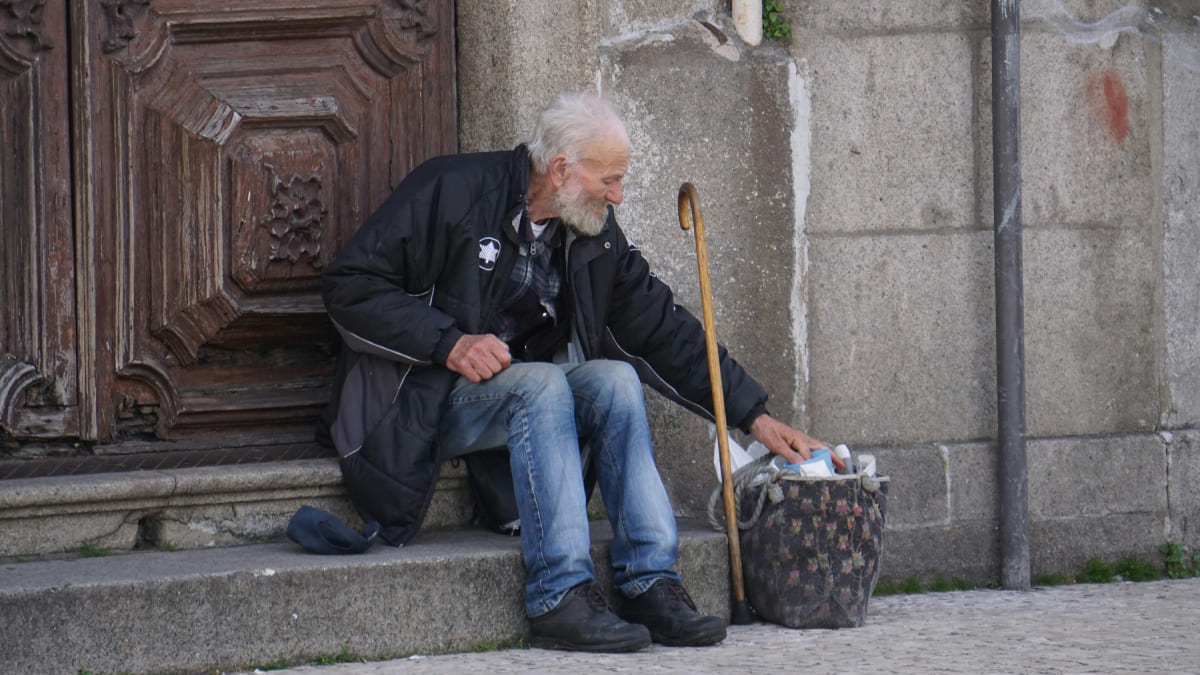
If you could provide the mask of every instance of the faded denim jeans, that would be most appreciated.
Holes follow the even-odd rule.
[[[641,385],[633,368],[624,362],[596,360],[578,364],[515,363],[489,380],[474,384],[461,376],[452,392],[440,428],[443,457],[508,445],[521,526],[521,543],[527,572],[526,609],[530,617],[552,610],[571,587],[594,579],[580,444],[585,443],[596,466],[597,480],[614,535],[611,552],[615,586],[628,597],[642,593],[658,578],[680,579],[673,569],[678,554],[678,536],[672,508],[655,463]]]

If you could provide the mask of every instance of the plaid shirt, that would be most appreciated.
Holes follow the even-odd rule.
[[[556,252],[562,248],[563,239],[558,221],[551,221],[540,237],[534,239],[527,215],[522,213],[520,231],[523,240],[518,250],[518,256],[488,330],[507,343],[538,329],[554,325],[559,320],[559,297],[562,287],[560,268],[555,263]]]

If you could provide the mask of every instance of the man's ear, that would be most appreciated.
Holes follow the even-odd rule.
[[[550,162],[548,168],[548,175],[551,181],[552,186],[556,189],[560,188],[566,181],[569,175],[569,166],[565,155],[557,155]]]

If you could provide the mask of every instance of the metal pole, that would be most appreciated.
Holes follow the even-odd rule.
[[[992,0],[991,15],[993,158],[995,245],[995,268],[998,428],[1001,459],[1000,521],[1002,562],[1001,581],[1005,589],[1028,590],[1031,585],[1028,526],[1023,321],[1021,186],[1019,141],[1020,133],[1019,0]]]

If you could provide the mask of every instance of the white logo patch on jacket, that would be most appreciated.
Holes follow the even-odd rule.
[[[480,240],[479,264],[479,268],[485,271],[493,271],[501,249],[499,240],[492,237],[486,237]]]

